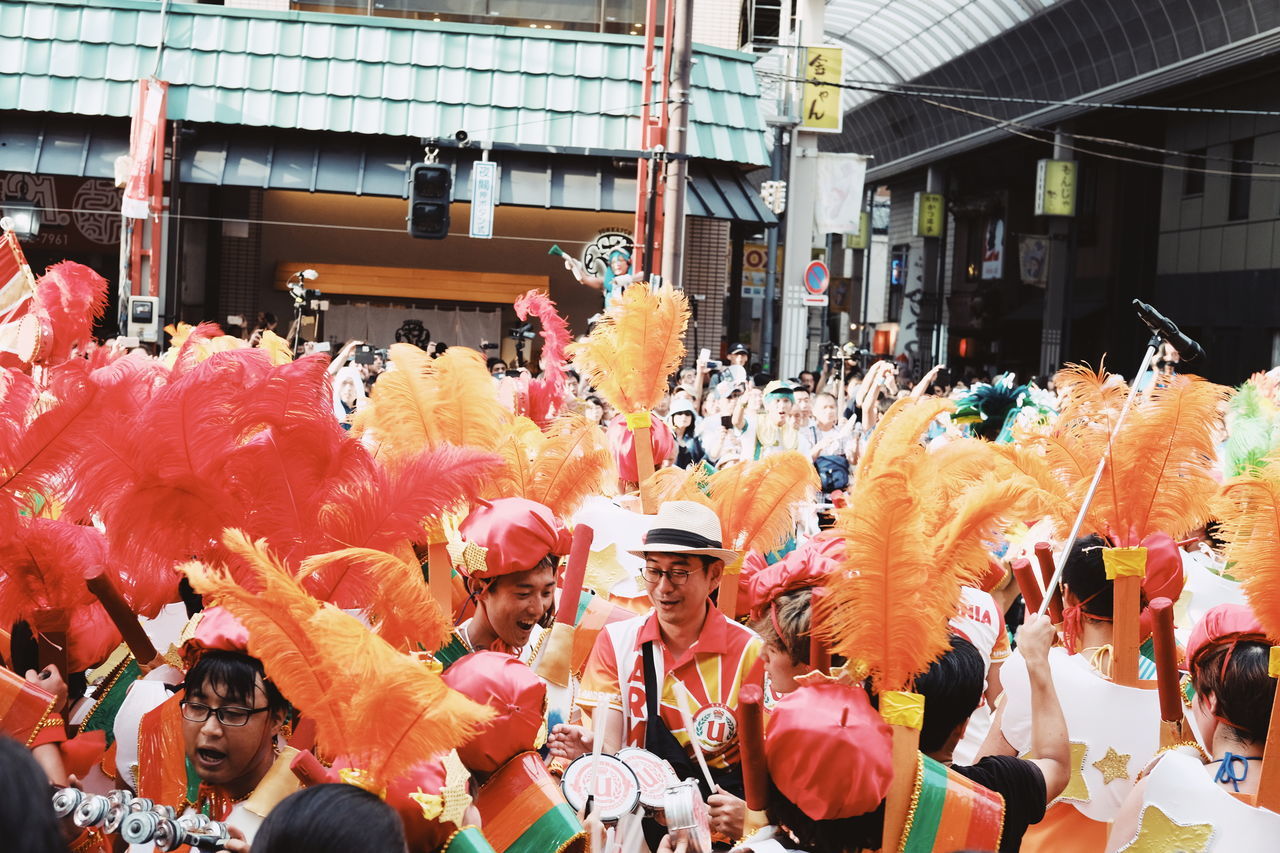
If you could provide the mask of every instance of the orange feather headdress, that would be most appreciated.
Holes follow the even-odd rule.
[[[410,656],[401,653],[354,618],[309,596],[262,544],[251,542],[239,531],[227,531],[224,546],[240,557],[248,573],[239,584],[224,570],[193,562],[182,567],[194,587],[241,620],[249,634],[249,652],[261,660],[266,672],[293,704],[316,721],[317,741],[323,753],[364,772],[376,784],[384,787],[416,764],[465,743],[493,713],[449,688],[431,668]]]
[[[434,360],[416,346],[400,343],[390,347],[390,360],[394,369],[384,373],[374,388],[368,405],[354,420],[355,430],[369,433],[382,444],[379,453],[397,459],[443,444],[493,450],[499,446],[512,415],[499,403],[496,387],[482,356],[473,350],[453,346]]]
[[[568,350],[576,366],[611,406],[623,414],[647,412],[659,402],[667,391],[668,378],[679,366],[685,355],[683,340],[690,315],[687,299],[683,293],[665,285],[653,287],[643,282],[629,286],[620,299],[616,300],[585,341],[571,345]]]
[[[752,551],[767,553],[785,544],[794,531],[793,509],[797,503],[814,497],[821,486],[814,465],[802,454],[793,450],[772,455],[760,460],[731,466],[712,475],[708,482],[711,504],[721,521],[723,547],[743,552]]]
[[[943,455],[926,450],[921,439],[932,420],[952,405],[940,400],[903,400],[894,404],[877,427],[875,437],[858,465],[849,506],[839,512],[836,529],[845,542],[844,566],[827,579],[827,594],[818,600],[816,614],[820,630],[833,651],[866,666],[878,692],[909,690],[913,679],[949,648],[948,621],[957,611],[961,584],[972,584],[986,568],[986,542],[1033,500],[1035,486],[1024,476],[1005,481],[994,445],[973,439]]]
[[[1112,442],[1110,435],[1129,389],[1117,376],[1075,365],[1059,373],[1057,380],[1065,401],[1050,432],[1028,437],[1028,446],[1042,454],[1044,467],[1032,462],[1022,467],[1039,480],[1047,493],[1065,495],[1068,501],[1057,503],[1058,528],[1067,529],[1089,486],[1100,459],[1110,447],[1110,457],[1086,520],[1085,529],[1110,535],[1126,544],[1135,544],[1151,534],[1163,532],[1176,538],[1201,525],[1209,516],[1209,504],[1218,487],[1214,477],[1217,438],[1229,389],[1193,376],[1180,375],[1138,396],[1119,435]]]
[[[550,421],[544,434],[530,419],[518,416],[507,429],[497,450],[504,464],[496,473],[483,495],[487,498],[522,497],[545,505],[559,518],[570,518],[588,496],[602,493],[615,476],[613,458],[602,430],[579,414],[565,413]]]
[[[1215,513],[1221,522],[1231,574],[1242,581],[1244,591],[1255,613],[1273,644],[1280,645],[1280,468],[1275,463],[1280,460],[1273,453],[1266,464],[1228,482],[1214,504]]]

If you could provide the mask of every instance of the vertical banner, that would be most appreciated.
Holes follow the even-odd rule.
[[[941,237],[943,230],[943,222],[945,213],[943,196],[941,194],[917,192],[914,196],[913,205],[913,212],[914,236],[927,237]]]
[[[151,185],[153,171],[155,167],[157,130],[164,120],[163,112],[167,83],[153,79],[139,81],[140,90],[138,107],[132,119],[130,142],[130,171],[122,203],[121,211],[124,216],[135,219],[146,219],[151,215],[152,199]]]
[[[18,360],[24,363],[30,362],[38,348],[39,326],[34,310],[35,282],[15,233],[9,228],[10,220],[0,220],[0,338],[0,354],[6,353],[17,356]]]
[[[473,163],[471,177],[470,238],[491,239],[493,235],[493,220],[497,189],[497,162],[482,160]]]
[[[35,282],[16,235],[8,226],[10,222],[6,220],[0,222],[0,292],[0,322],[28,309],[27,302],[35,290]]]
[[[819,152],[817,167],[817,201],[815,205],[815,224],[817,233],[855,234],[860,231],[864,183],[868,159],[865,155]]]
[[[1042,159],[1037,162],[1037,168],[1034,212],[1035,216],[1075,216],[1077,172],[1075,161],[1065,160]]]
[[[1021,235],[1019,239],[1019,256],[1020,272],[1022,283],[1043,288],[1047,285],[1048,262],[1050,251],[1050,238],[1046,235]]]
[[[844,243],[846,249],[859,250],[864,250],[868,248],[870,244],[870,237],[871,225],[869,212],[864,211],[860,215],[860,224],[857,232],[847,234]]]
[[[1003,217],[994,217],[987,220],[985,230],[981,275],[982,280],[1000,280],[1003,276],[1004,245],[1005,239],[1005,223]]]
[[[822,45],[805,47],[803,53],[805,62],[800,130],[818,132],[839,133],[842,129],[843,114],[840,84],[843,72],[843,48]]]

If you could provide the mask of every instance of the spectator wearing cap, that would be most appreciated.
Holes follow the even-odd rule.
[[[675,436],[675,458],[674,463],[676,467],[685,468],[702,461],[706,454],[696,431],[696,413],[692,402],[686,399],[677,398],[673,402],[671,410],[668,418]]]
[[[512,654],[529,664],[535,660],[544,636],[544,627],[553,608],[559,557],[567,553],[571,537],[562,523],[546,506],[523,498],[504,498],[481,504],[470,513],[460,530],[462,545],[453,560],[466,579],[467,591],[477,607],[473,616],[460,624],[455,632],[468,651],[491,650]]]
[[[794,391],[789,383],[775,380],[766,385],[762,394],[763,411],[759,415],[752,417],[750,412],[744,412],[745,428],[742,439],[743,455],[750,460],[758,460],[780,452],[799,449],[800,443],[800,434],[791,417],[794,400]]]
[[[599,636],[586,664],[578,703],[594,715],[603,714],[604,751],[613,752],[623,746],[643,747],[669,761],[682,778],[699,780],[704,796],[711,796],[696,764],[694,749],[702,749],[718,789],[742,797],[741,769],[738,765],[736,707],[742,685],[763,683],[762,642],[753,631],[725,617],[709,600],[727,563],[737,555],[721,546],[721,523],[712,509],[697,502],[673,501],[664,503],[644,539],[642,549],[630,552],[645,559],[642,575],[653,608],[649,613],[608,625]],[[592,735],[584,728],[561,725],[554,729],[550,742],[553,754],[570,759],[592,748]],[[695,731],[685,729],[686,715]]]
[[[717,385],[729,381],[736,383],[747,381],[752,374],[751,351],[745,344],[738,342],[730,345],[723,364],[717,373],[709,377],[710,386],[714,394]]]

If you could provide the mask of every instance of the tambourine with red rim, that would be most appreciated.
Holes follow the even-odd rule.
[[[602,754],[598,756],[588,753],[574,760],[565,770],[562,780],[562,789],[568,803],[576,811],[580,813],[589,797],[593,796],[592,811],[602,822],[612,822],[634,811],[640,800],[641,788],[636,775],[625,762],[615,756]]]
[[[668,762],[648,750],[634,747],[620,749],[617,755],[636,775],[640,786],[640,804],[649,812],[660,810],[664,807],[667,788],[681,781]]]
[[[667,788],[664,804],[666,822],[673,846],[682,839],[687,842],[686,853],[710,853],[712,845],[708,810],[695,780],[685,780]]]

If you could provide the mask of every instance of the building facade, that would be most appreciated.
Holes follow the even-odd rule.
[[[386,336],[404,318],[422,318],[436,340],[472,346],[499,339],[510,356],[514,296],[533,287],[545,288],[580,332],[600,306],[599,294],[578,284],[550,248],[593,261],[608,246],[633,241],[644,54],[636,28],[645,3],[603,1],[594,25],[569,14],[585,4],[489,3],[499,24],[479,23],[445,3],[295,3],[243,0],[222,6],[138,0],[5,0],[0,3],[0,176],[6,199],[34,201],[43,222],[38,234],[24,243],[35,267],[71,256],[116,279],[120,194],[114,182],[118,159],[129,152],[129,116],[135,111],[137,81],[153,74],[168,83],[161,314],[165,321],[211,319],[232,327],[251,324],[260,312],[273,312],[285,326],[292,308],[283,284],[296,271],[315,268],[330,310],[304,325],[304,336],[322,340]],[[723,336],[721,313],[730,271],[730,229],[773,219],[743,176],[768,158],[751,54],[697,43],[693,68],[688,149],[686,282],[704,297],[698,332],[714,351]],[[406,234],[407,171],[428,157],[451,166],[453,177],[452,232],[444,241],[416,240]],[[472,165],[483,158],[498,163],[493,239],[468,238]]]

